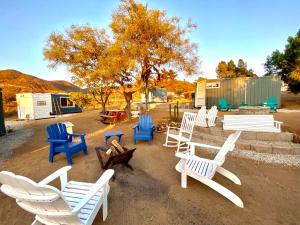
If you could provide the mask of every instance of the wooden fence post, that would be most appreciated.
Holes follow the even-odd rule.
[[[0,136],[5,135],[6,132],[4,118],[3,102],[2,92],[2,90],[0,87]]]

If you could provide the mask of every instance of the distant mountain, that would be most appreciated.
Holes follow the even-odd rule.
[[[6,97],[10,96],[11,97],[18,93],[25,92],[32,92],[49,93],[47,92],[56,93],[61,93],[78,92],[82,90],[78,87],[74,85],[69,82],[61,80],[55,81],[50,81],[41,79],[31,75],[25,74],[21,72],[14,70],[0,70],[0,88],[2,88],[4,93]]]
[[[83,91],[85,90],[81,89],[77,86],[67,81],[61,80],[52,80],[54,81],[50,81],[55,88],[59,90],[63,90],[63,91],[68,93],[71,92],[78,92]]]
[[[195,84],[187,81],[184,81],[175,79],[173,80],[163,80],[157,83],[156,85],[160,87],[164,88],[169,92],[175,92],[173,93],[179,92],[183,93],[188,92],[194,92],[195,90]]]
[[[53,81],[44,80],[31,75],[25,74],[16,70],[7,69],[9,70],[0,70],[0,87],[3,91],[3,97],[4,109],[6,116],[14,115],[17,109],[16,96],[17,93],[23,93],[27,92],[38,93],[64,93],[85,91],[74,85],[69,82],[61,80]]]

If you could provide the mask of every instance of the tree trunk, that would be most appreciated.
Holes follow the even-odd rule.
[[[127,103],[126,107],[127,111],[128,121],[131,122],[131,101],[129,100],[128,102],[126,99],[126,105]]]
[[[125,92],[124,90],[123,94],[126,102],[126,106],[128,121],[131,122],[131,105],[132,93],[130,92]]]
[[[105,114],[106,110],[106,102],[101,102],[102,108],[102,113]]]
[[[145,100],[146,114],[148,111],[148,102],[149,94],[148,81],[146,81],[145,84]]]

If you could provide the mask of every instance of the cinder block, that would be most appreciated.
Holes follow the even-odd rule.
[[[216,123],[216,127],[218,127],[222,128],[223,126],[223,122],[222,121],[217,119],[215,123]],[[223,118],[222,117],[222,119],[223,119]]]
[[[300,155],[300,144],[296,143],[291,143],[291,147],[293,152],[293,154],[298,155]]]
[[[203,138],[203,133],[197,132],[193,132],[192,137],[193,138],[199,138],[199,139]]]
[[[234,133],[236,131],[226,130],[222,130],[222,136],[227,138],[230,134]]]
[[[293,152],[293,150],[291,144],[287,142],[273,142],[272,145],[273,150],[272,153],[275,154],[292,154]]]
[[[276,133],[275,136],[274,141],[282,141],[291,142],[293,139],[293,133],[285,132],[281,132],[283,133]]]
[[[257,139],[257,135],[256,132],[242,132],[240,137],[241,139],[250,140],[256,140]]]
[[[217,127],[210,127],[209,130],[210,130],[210,134],[218,136],[221,136],[222,135],[222,131],[221,128]]]
[[[209,131],[209,129],[205,127],[198,126],[194,126],[194,131],[199,132],[205,132],[205,133]]]
[[[272,153],[272,145],[270,144],[263,144],[258,143],[254,144],[251,144],[251,150],[253,150],[257,152],[266,153]]]
[[[256,136],[257,140],[266,141],[275,141],[275,134],[270,132],[260,132],[256,134]]]
[[[213,141],[223,142],[223,144],[226,140],[227,139],[222,136],[212,135],[210,135],[209,139],[211,139]]]
[[[247,142],[243,141],[244,142],[240,141],[237,141],[236,144],[236,148],[240,150],[251,150],[251,144]]]

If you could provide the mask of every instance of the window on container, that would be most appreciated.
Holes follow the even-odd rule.
[[[37,101],[37,106],[46,106],[46,101]]]
[[[61,107],[74,107],[75,103],[74,105],[74,102],[71,101],[69,97],[61,97],[60,99],[60,103]]]

